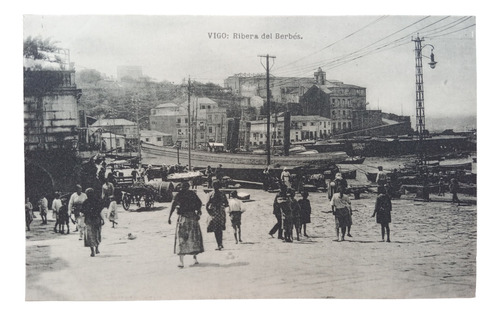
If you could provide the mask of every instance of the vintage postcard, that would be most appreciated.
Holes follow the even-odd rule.
[[[119,301],[237,299],[409,299],[472,298],[476,297],[477,247],[477,132],[476,17],[472,15],[254,16],[170,15],[28,15],[23,16],[24,181],[25,203],[26,301]]]

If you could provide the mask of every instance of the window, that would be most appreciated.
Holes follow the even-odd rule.
[[[343,109],[343,115],[345,118],[346,113],[345,109],[344,111]]]
[[[348,129],[351,129],[351,122],[348,122]]]
[[[207,105],[207,109],[211,109],[211,106],[209,105]]]
[[[162,137],[157,137],[157,141],[160,142],[162,141]]]
[[[346,122],[343,122],[343,129],[346,129]]]
[[[210,126],[208,129],[209,134],[213,133],[213,128]]]
[[[304,123],[302,123],[302,126],[306,126],[307,125],[304,121]]]
[[[181,123],[181,118],[177,118],[177,123]]]
[[[149,138],[146,138],[145,141],[148,142],[149,142]]]
[[[205,105],[201,105],[200,108],[201,109],[205,109]]]
[[[211,122],[212,120],[212,115],[210,115],[212,114],[208,115],[208,121]]]
[[[314,122],[310,122],[310,126],[314,126]]]
[[[177,133],[179,134],[177,135],[182,135],[182,130],[180,129],[178,129]]]
[[[188,123],[188,118],[185,118],[184,122],[185,120],[185,123]]]

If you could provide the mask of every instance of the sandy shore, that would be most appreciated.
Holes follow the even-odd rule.
[[[195,266],[191,258],[186,256],[184,269],[177,268],[178,258],[173,252],[175,224],[167,225],[170,203],[156,203],[153,209],[146,211],[133,206],[128,212],[119,207],[119,225],[114,230],[108,221],[104,226],[101,254],[91,258],[89,248],[84,248],[72,224],[70,235],[55,234],[52,230],[54,222],[49,220],[49,225],[41,226],[39,216],[32,225],[32,231],[26,233],[26,300],[149,300],[184,299],[275,298],[465,298],[475,296],[477,224],[476,205],[456,206],[446,201],[416,202],[411,195],[393,201],[391,232],[392,243],[380,242],[380,227],[371,216],[376,195],[372,193],[363,193],[358,201],[352,198],[353,220],[352,237],[343,242],[334,241],[334,221],[332,215],[323,212],[330,210],[325,192],[311,193],[312,223],[308,225],[308,237],[288,244],[267,235],[275,221],[271,207],[274,194],[257,190],[241,189],[251,195],[251,201],[244,204],[247,209],[242,218],[243,243],[235,244],[230,224],[224,234],[224,251],[215,251],[215,235],[206,233],[206,213],[200,219],[206,252],[199,255],[200,264]],[[199,187],[197,192],[204,203],[208,196]],[[364,183],[363,175],[358,173],[358,180],[352,182]],[[128,232],[138,237],[132,241],[127,238]],[[364,168],[371,164],[365,162]],[[449,193],[446,199],[451,200]]]

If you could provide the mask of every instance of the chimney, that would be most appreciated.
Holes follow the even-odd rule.
[[[325,85],[326,81],[326,73],[322,71],[321,67],[319,67],[317,72],[314,73],[314,76],[317,84],[320,85]]]

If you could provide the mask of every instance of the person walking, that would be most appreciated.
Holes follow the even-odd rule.
[[[68,216],[71,216],[72,213],[74,217],[74,224],[76,224],[75,232],[79,232],[79,240],[82,240],[83,238],[85,227],[84,219],[81,215],[81,211],[83,202],[87,200],[87,196],[82,190],[82,186],[78,184],[76,186],[76,191],[72,194],[68,203]]]
[[[185,181],[181,185],[181,189],[172,202],[171,208],[168,220],[168,224],[171,224],[171,217],[174,211],[177,211],[178,217],[175,233],[174,250],[174,254],[179,255],[179,261],[178,268],[184,268],[184,255],[192,255],[196,264],[198,264],[197,255],[204,252],[204,249],[202,235],[199,220],[202,213],[201,211],[202,203],[197,194],[189,189],[189,182]]]
[[[102,206],[102,202],[92,188],[88,188],[85,192],[87,199],[83,202],[81,211],[83,214],[86,228],[84,235],[84,246],[90,248],[91,252],[90,256],[93,257],[101,252],[99,250],[99,245],[101,241],[101,228],[105,222],[101,214],[103,208]]]
[[[61,206],[59,209],[58,216],[59,228],[59,232],[64,235],[64,225],[66,225],[67,229],[67,233],[65,234],[70,234],[69,221],[68,200],[67,198],[62,198],[61,201]]]
[[[347,227],[352,224],[350,214],[352,214],[351,204],[350,200],[348,196],[344,194],[345,188],[342,186],[339,187],[339,192],[334,194],[331,201],[332,212],[335,217],[335,221],[337,240],[340,241],[344,241]],[[340,238],[339,232],[339,227],[342,234]]]
[[[237,191],[232,191],[230,194],[230,198],[228,202],[229,207],[228,208],[229,215],[234,232],[235,242],[237,244],[242,242],[241,233],[241,218],[242,214],[245,210],[241,201],[237,197]]]
[[[38,204],[39,206],[40,215],[42,220],[42,225],[46,225],[47,223],[48,202],[48,200],[47,199],[44,194],[43,196],[42,194],[42,198],[40,199]]]
[[[208,223],[207,232],[213,232],[215,236],[218,247],[216,250],[223,250],[223,231],[225,230],[226,218],[225,208],[228,207],[228,202],[226,197],[224,193],[220,191],[221,184],[217,179],[213,184],[214,191],[212,192],[206,205],[207,212],[210,216],[209,225]]]
[[[25,204],[25,215],[26,227],[29,232],[30,230],[30,224],[32,223],[33,219],[33,207],[29,199],[29,197],[26,197]]]
[[[383,167],[379,165],[378,170],[379,170],[376,177],[376,182],[378,187],[377,190],[379,194],[385,192],[385,191],[384,187],[387,182],[387,175],[383,169]]]
[[[459,201],[458,196],[459,185],[458,181],[456,178],[452,178],[450,181],[449,188],[451,194],[452,192],[452,203],[460,203],[460,199]]]
[[[390,239],[390,232],[389,223],[391,223],[391,218],[392,204],[391,199],[387,191],[388,187],[385,185],[385,192],[383,192],[377,197],[374,211],[372,217],[376,217],[376,222],[381,225],[381,229],[382,241],[383,243],[385,240],[385,233],[387,233],[387,242],[391,242]]]
[[[278,233],[278,239],[283,239],[283,231],[281,211],[281,207],[283,203],[289,203],[289,201],[287,193],[287,187],[281,183],[280,190],[275,197],[273,205],[273,215],[275,215],[277,221],[276,223],[269,232],[270,237],[275,237],[273,236],[277,231]],[[286,207],[286,205],[282,206]]]
[[[270,170],[270,166],[268,166],[264,169],[263,174],[263,190],[265,191],[269,191],[267,190],[271,189],[271,179]]]
[[[112,228],[114,228],[116,227],[114,226],[119,224],[115,221],[118,219],[117,208],[117,204],[116,200],[113,195],[109,197],[110,201],[108,208],[108,219],[112,224]]]
[[[208,188],[212,188],[213,186],[213,175],[214,173],[210,165],[208,165],[206,169],[205,173],[207,177],[207,186]]]
[[[301,223],[303,230],[303,236],[308,237],[306,229],[306,225],[311,222],[311,205],[309,200],[308,199],[308,195],[309,195],[307,191],[303,191],[301,195],[302,195],[302,199],[298,200],[298,202],[300,206],[301,213],[300,215]]]
[[[55,224],[53,229],[55,233],[59,232],[57,231],[58,225],[60,229],[60,227],[63,225],[60,225],[60,218],[59,216],[60,210],[62,206],[62,202],[60,198],[60,193],[56,191],[54,199],[52,202],[51,211],[55,214],[56,220]]]
[[[291,183],[290,179],[291,177],[290,173],[286,167],[285,167],[282,172],[280,177],[281,181],[281,183],[285,185],[287,188],[291,188]]]
[[[290,237],[293,241],[293,230],[295,227],[296,236],[296,240],[300,242],[300,238],[301,218],[301,210],[300,205],[296,199],[295,198],[295,190],[291,189],[289,189],[290,202],[291,204],[290,223],[289,225],[291,226],[290,233]]]

